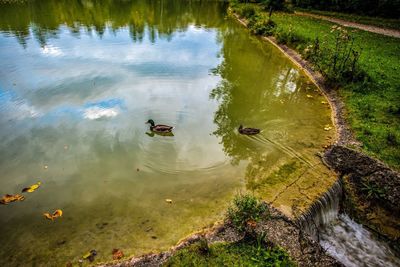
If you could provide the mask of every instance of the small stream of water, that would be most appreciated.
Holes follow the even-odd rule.
[[[380,266],[391,267],[400,266],[400,260],[394,255],[389,247],[384,243],[374,238],[370,232],[361,225],[352,220],[347,214],[340,214],[336,220],[332,222],[321,231],[320,236],[320,243],[322,246],[329,254],[348,267],[356,267],[367,266],[376,267]]]
[[[300,219],[301,228],[315,240],[319,240],[320,244],[329,254],[347,267],[360,267],[364,266],[373,267],[392,267],[400,266],[400,259],[396,257],[388,245],[376,239],[373,234],[361,225],[352,220],[347,214],[343,213],[339,214],[339,210],[342,193],[342,186],[339,180],[317,201],[313,204],[309,210]]]

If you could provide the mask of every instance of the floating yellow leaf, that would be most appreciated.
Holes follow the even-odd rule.
[[[44,217],[49,220],[53,220],[52,221],[54,220],[52,216],[53,215],[51,215],[48,213],[43,213]]]
[[[49,220],[53,220],[52,221],[56,218],[61,217],[63,213],[62,210],[58,209],[57,210],[52,213],[54,214],[47,213],[43,213],[44,217]]]
[[[307,95],[306,94],[307,98],[313,98],[313,96],[308,94]]]
[[[85,253],[82,257],[82,258],[86,259],[90,257],[92,254],[89,252]]]
[[[53,213],[53,216],[54,218],[61,217],[63,213],[62,210],[58,209]]]
[[[39,182],[35,184],[30,186],[31,187],[29,187],[22,189],[22,192],[27,192],[31,193],[29,192],[34,192],[36,189],[40,187],[41,183],[42,182]]]
[[[7,194],[5,195],[4,195],[0,201],[0,204],[2,204],[6,205],[12,202],[18,201],[22,201],[26,198],[23,196],[18,194],[14,195]]]
[[[172,200],[170,199],[165,199],[166,202],[170,204],[172,204]]]
[[[329,125],[325,125],[324,130],[327,131],[331,130],[333,128]]]
[[[326,101],[321,101],[322,104],[328,104],[328,102]]]
[[[85,259],[91,261],[89,262],[93,262],[95,258],[96,254],[97,256],[97,251],[93,249],[94,250],[92,250],[89,252],[85,253],[82,257]]]

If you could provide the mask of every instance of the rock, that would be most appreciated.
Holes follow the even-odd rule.
[[[341,146],[335,145],[325,152],[325,156],[324,157],[327,164],[342,175],[348,175],[351,182],[360,190],[359,193],[363,194],[363,193],[360,187],[366,183],[371,184],[384,191],[384,195],[378,201],[385,207],[395,212],[400,213],[400,205],[398,205],[398,201],[400,198],[400,174],[391,169],[380,162],[360,152]]]

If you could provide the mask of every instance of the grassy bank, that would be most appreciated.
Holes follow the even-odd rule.
[[[334,77],[332,83],[337,89],[342,97],[347,109],[346,119],[354,132],[357,139],[362,142],[362,148],[367,153],[382,160],[396,169],[400,169],[400,78],[398,74],[400,70],[400,39],[393,38],[362,31],[348,30],[348,35],[351,35],[352,48],[360,54],[357,63],[357,73],[356,78],[348,79],[343,75],[338,78]],[[318,45],[323,48],[321,56],[327,56],[328,61],[334,58],[335,48],[337,44],[337,34],[332,30],[333,23],[313,18],[295,15],[290,13],[276,12],[271,16],[274,23],[267,23],[267,14],[257,4],[235,4],[232,8],[238,14],[252,22],[253,32],[266,35],[274,35],[280,43],[286,44],[307,57],[309,47],[315,46],[318,37]],[[268,28],[264,25],[276,25]],[[331,75],[327,70],[327,75]]]
[[[269,248],[262,244],[254,241],[243,241],[231,244],[220,243],[208,246],[205,242],[200,241],[180,251],[170,258],[164,266],[261,266],[284,266],[286,267],[295,266],[294,262],[291,262],[287,254],[282,250],[278,248]]]
[[[391,19],[376,17],[363,16],[352,14],[334,12],[308,9],[295,9],[298,11],[303,12],[330,17],[363,24],[385,28],[400,30],[400,20],[398,19]]]

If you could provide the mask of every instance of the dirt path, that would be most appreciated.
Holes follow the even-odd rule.
[[[397,38],[400,38],[400,31],[392,29],[385,28],[381,28],[376,26],[369,25],[352,22],[336,18],[325,16],[308,13],[304,12],[300,12],[296,11],[295,14],[297,15],[310,17],[324,20],[339,24],[346,27],[356,28],[362,30],[371,32],[379,34]]]

